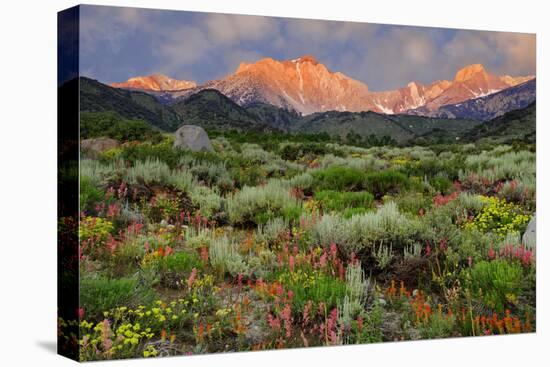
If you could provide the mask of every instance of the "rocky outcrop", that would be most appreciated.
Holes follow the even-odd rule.
[[[116,140],[111,138],[103,137],[95,138],[85,139],[80,142],[80,146],[81,150],[87,150],[96,153],[100,153],[107,150],[116,148],[121,144]]]
[[[522,243],[528,246],[535,246],[536,242],[536,213],[535,213],[528,224],[527,228],[525,232],[522,237]]]
[[[175,133],[175,137],[174,148],[184,149],[194,151],[213,151],[213,148],[209,138],[206,132],[202,127],[193,125],[182,125]]]
[[[111,83],[111,86],[116,88],[135,89],[146,91],[162,92],[167,91],[178,91],[196,87],[196,83],[191,81],[181,80],[174,79],[162,74],[153,74],[146,76],[140,76],[129,78],[127,81],[118,83]]]

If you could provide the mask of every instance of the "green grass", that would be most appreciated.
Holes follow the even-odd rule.
[[[350,208],[368,208],[372,207],[374,198],[372,194],[366,191],[354,192],[341,192],[330,190],[325,190],[315,193],[315,199],[319,201],[322,207],[326,211],[343,211]]]

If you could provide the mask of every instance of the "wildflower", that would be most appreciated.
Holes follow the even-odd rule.
[[[103,347],[105,352],[109,352],[111,350],[113,343],[111,339],[110,340],[112,332],[110,326],[110,322],[108,319],[104,319],[102,323],[101,324],[101,338]]]
[[[295,260],[294,256],[290,256],[289,259],[289,267],[292,272],[294,271],[295,264]]]
[[[121,209],[119,204],[115,203],[109,205],[107,213],[107,217],[112,218],[113,218],[119,215]]]
[[[492,245],[491,244],[488,252],[488,257],[491,261],[492,260],[495,258],[495,252]]]
[[[290,338],[292,333],[292,326],[291,309],[290,305],[287,303],[283,309],[281,313],[281,317],[284,323],[285,330],[286,334],[285,334],[287,338]]]
[[[308,301],[304,307],[303,315],[302,320],[303,318],[303,323],[304,325],[308,323],[309,322],[309,318],[312,308],[313,304],[311,300],[308,300]]]
[[[431,252],[431,247],[428,243],[425,249],[425,254],[426,256],[430,256]]]
[[[200,251],[200,257],[201,259],[204,264],[208,263],[209,254],[208,249],[207,247],[202,247]]]
[[[441,251],[445,251],[447,248],[447,243],[446,239],[442,238],[444,239],[441,239],[439,245],[440,245],[440,249]]]
[[[268,323],[271,329],[275,330],[279,330],[281,326],[280,320],[272,315],[271,313],[268,313],[267,317]]]
[[[117,242],[111,234],[109,234],[106,242],[105,245],[110,251],[112,254],[116,250],[117,244]]]
[[[326,266],[327,260],[328,255],[327,255],[326,251],[324,251],[322,256],[320,257],[319,261],[319,265],[322,269],[323,268]]]
[[[341,280],[345,280],[345,271],[344,266],[342,262],[339,262],[338,267],[339,277]]]
[[[358,332],[361,332],[363,328],[363,318],[360,316],[358,316],[357,321],[357,326]]]
[[[292,300],[292,299],[294,295],[293,291],[292,290],[288,290],[287,295],[287,297],[289,301]]]
[[[328,339],[332,345],[337,343],[337,336],[336,331],[338,320],[338,312],[337,308],[334,308],[330,313],[327,321],[326,330],[328,334]]]
[[[335,258],[336,260],[337,254],[337,247],[335,243],[333,241],[330,245],[330,254],[334,261]]]
[[[195,281],[197,273],[197,269],[195,268],[193,268],[189,277],[187,281],[187,284],[190,289]]]

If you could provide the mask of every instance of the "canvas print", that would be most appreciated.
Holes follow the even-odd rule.
[[[143,358],[445,338],[472,337],[536,332],[536,301],[536,75],[535,34],[529,34],[255,16],[82,5],[59,13],[59,329],[59,353],[80,361]]]

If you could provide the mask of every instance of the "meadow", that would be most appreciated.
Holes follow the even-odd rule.
[[[80,346],[80,360],[132,358],[335,345],[535,332],[535,243],[523,243],[522,235],[535,210],[535,153],[533,144],[513,143],[444,144],[423,146],[355,145],[318,135],[294,135],[209,133],[215,152],[194,152],[173,148],[173,135],[139,130],[136,134],[117,128],[111,133],[125,144],[102,152],[81,151],[80,170],[80,299],[79,320],[60,320],[60,336]]]

